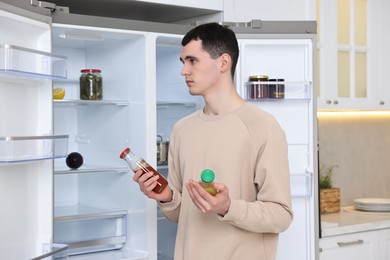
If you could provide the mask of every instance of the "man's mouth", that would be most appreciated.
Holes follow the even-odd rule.
[[[193,81],[191,80],[187,80],[185,81],[187,85],[192,85]]]

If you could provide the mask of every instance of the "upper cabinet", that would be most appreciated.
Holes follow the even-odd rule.
[[[389,10],[390,5],[386,1],[348,0],[335,0],[325,1],[317,0],[318,43],[317,56],[317,81],[318,109],[390,109],[390,93],[384,86],[385,64],[389,57],[389,50],[385,48],[387,39],[384,32],[385,24],[385,10]]]

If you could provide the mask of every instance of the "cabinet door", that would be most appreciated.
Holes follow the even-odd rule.
[[[368,260],[384,259],[379,257],[379,249],[378,232],[373,231],[371,232],[365,232],[329,237],[320,239],[319,245],[320,249],[320,260],[341,259]]]
[[[375,1],[377,4],[372,6],[372,12],[377,15],[373,15],[374,23],[379,26],[375,26],[372,31],[373,39],[372,41],[376,43],[375,48],[372,48],[371,52],[373,57],[372,58],[372,67],[370,70],[370,72],[377,97],[378,101],[378,109],[389,109],[390,105],[390,90],[384,82],[386,82],[388,74],[388,69],[390,66],[390,50],[388,47],[390,43],[390,35],[387,33],[383,33],[384,28],[390,23],[390,16],[385,14],[390,13],[390,2],[385,0]]]
[[[380,242],[381,248],[381,252],[380,250],[381,255],[380,259],[386,260],[390,260],[390,229],[386,229],[382,231],[381,230]]]
[[[375,27],[383,28],[377,24],[383,10],[371,11],[375,8],[380,8],[380,1],[359,1],[355,0],[347,1],[323,1],[317,6],[319,15],[318,22],[319,26],[318,35],[318,58],[319,90],[318,107],[322,109],[376,109],[384,104],[383,97],[377,94],[379,86],[376,82],[378,71],[377,65],[382,58],[378,51],[382,42],[375,31],[380,31]],[[339,19],[334,19],[335,15]]]

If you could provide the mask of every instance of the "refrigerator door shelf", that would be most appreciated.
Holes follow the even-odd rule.
[[[55,207],[55,228],[54,241],[57,243],[69,244],[69,255],[73,255],[119,249],[123,247],[127,240],[127,210],[113,210],[99,209],[77,205],[78,206]]]
[[[49,53],[17,46],[6,44],[2,44],[0,47],[0,72],[12,75],[26,77],[51,78],[66,78],[67,74],[67,70],[66,57]]]
[[[47,135],[43,136],[14,136],[0,137],[0,163],[12,163],[25,162],[39,160],[52,159],[63,158],[67,155],[68,141],[69,135]]]
[[[259,101],[265,100],[269,101],[276,100],[311,100],[311,92],[312,82],[307,82],[269,81],[249,81],[245,83],[245,98],[252,101],[254,100]],[[277,88],[277,94],[273,94],[275,90]]]
[[[291,174],[290,176],[291,190],[292,197],[296,198],[300,197],[304,197],[309,198],[312,196],[312,187],[311,185],[313,181],[313,175],[314,174],[306,172],[308,173],[298,174]]]

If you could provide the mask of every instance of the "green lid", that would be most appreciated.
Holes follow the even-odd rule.
[[[210,183],[214,181],[215,175],[213,171],[209,169],[206,169],[202,171],[201,176],[201,180],[206,183]]]

